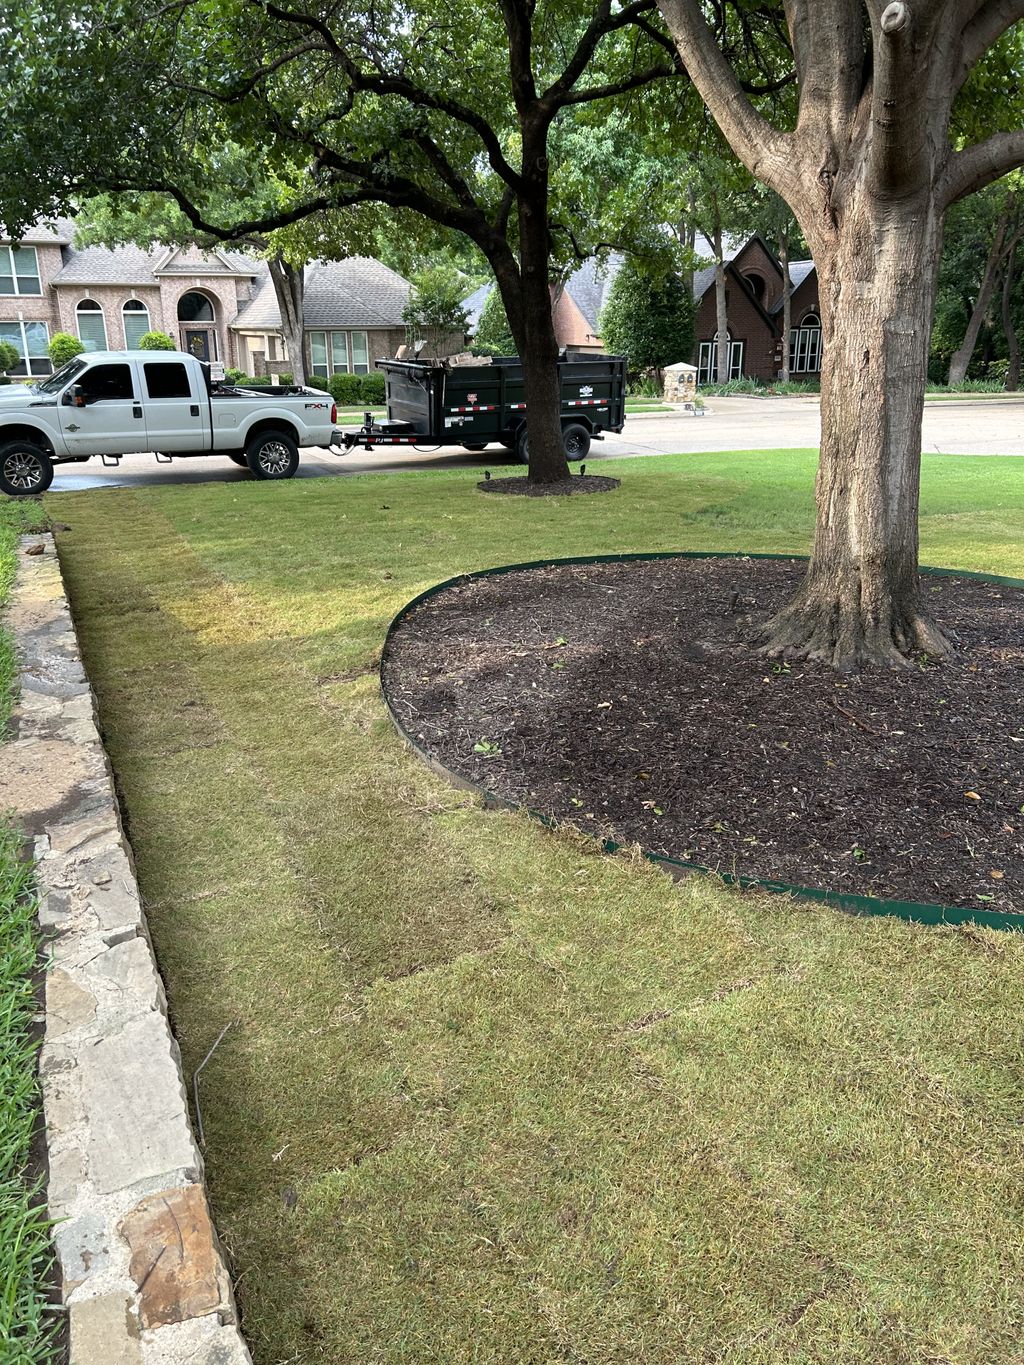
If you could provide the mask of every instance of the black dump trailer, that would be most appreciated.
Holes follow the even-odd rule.
[[[335,442],[345,447],[412,446],[422,447],[457,446],[476,452],[491,443],[501,443],[526,463],[528,456],[528,417],[524,395],[522,366],[519,359],[496,357],[486,365],[455,365],[398,360],[376,361],[386,380],[387,419],[373,423],[368,413],[361,429],[336,433]],[[562,424],[568,460],[583,460],[593,439],[603,439],[604,431],[622,432],[625,418],[625,358],[604,354],[563,354],[558,363]]]

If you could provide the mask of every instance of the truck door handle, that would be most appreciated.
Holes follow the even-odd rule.
[[[194,404],[190,406],[190,415],[197,418],[200,414],[200,409],[198,404]]]
[[[133,407],[133,417],[136,419],[142,419],[143,415],[141,404],[135,404]]]

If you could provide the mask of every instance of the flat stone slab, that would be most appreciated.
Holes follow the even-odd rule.
[[[6,619],[18,649],[20,692],[9,742],[0,748],[0,808],[11,810],[34,844],[40,900],[39,921],[47,940],[46,1025],[39,1063],[49,1155],[48,1202],[69,1322],[71,1365],[252,1365],[238,1325],[230,1281],[212,1224],[203,1185],[203,1163],[190,1126],[185,1085],[106,757],[64,590],[52,536],[23,537],[14,594]],[[43,553],[24,553],[42,542]]]

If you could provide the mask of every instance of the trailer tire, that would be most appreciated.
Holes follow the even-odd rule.
[[[291,436],[283,430],[274,429],[260,432],[247,443],[245,454],[246,463],[255,478],[276,480],[294,477],[299,461],[298,448]]]
[[[27,440],[13,440],[0,446],[0,490],[12,497],[22,497],[40,494],[48,489],[53,479],[54,467],[50,457],[42,448]]]
[[[467,443],[463,442],[463,449],[476,453],[481,452],[486,449],[486,443]]]
[[[241,467],[248,467],[247,457],[244,452],[226,452],[228,458],[237,465]]]
[[[563,427],[563,446],[567,461],[577,462],[586,458],[591,445],[591,435],[581,423],[570,423]],[[529,464],[528,428],[524,425],[520,429],[517,437],[515,449],[519,461],[524,464]]]
[[[570,423],[563,428],[563,441],[566,458],[569,462],[577,462],[586,458],[591,445],[591,437],[589,431],[580,423]]]

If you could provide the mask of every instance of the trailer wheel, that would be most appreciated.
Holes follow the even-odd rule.
[[[250,440],[245,451],[246,465],[257,479],[290,479],[296,472],[299,461],[299,451],[292,437],[282,430],[271,430],[261,432]]]
[[[473,452],[482,452],[486,447],[486,443],[463,443],[463,449]]]
[[[529,465],[529,456],[528,433],[525,423],[520,428],[516,436],[515,448],[515,452],[519,461],[523,464]]]
[[[585,459],[589,451],[591,444],[590,434],[584,426],[578,423],[572,423],[565,426],[563,430],[563,440],[566,457],[568,461],[575,462]]]
[[[15,440],[0,446],[0,490],[14,497],[29,496],[44,493],[51,483],[55,469],[48,454],[40,447],[28,441]]]
[[[225,452],[230,460],[240,467],[248,467],[247,457],[245,453],[241,452]]]

